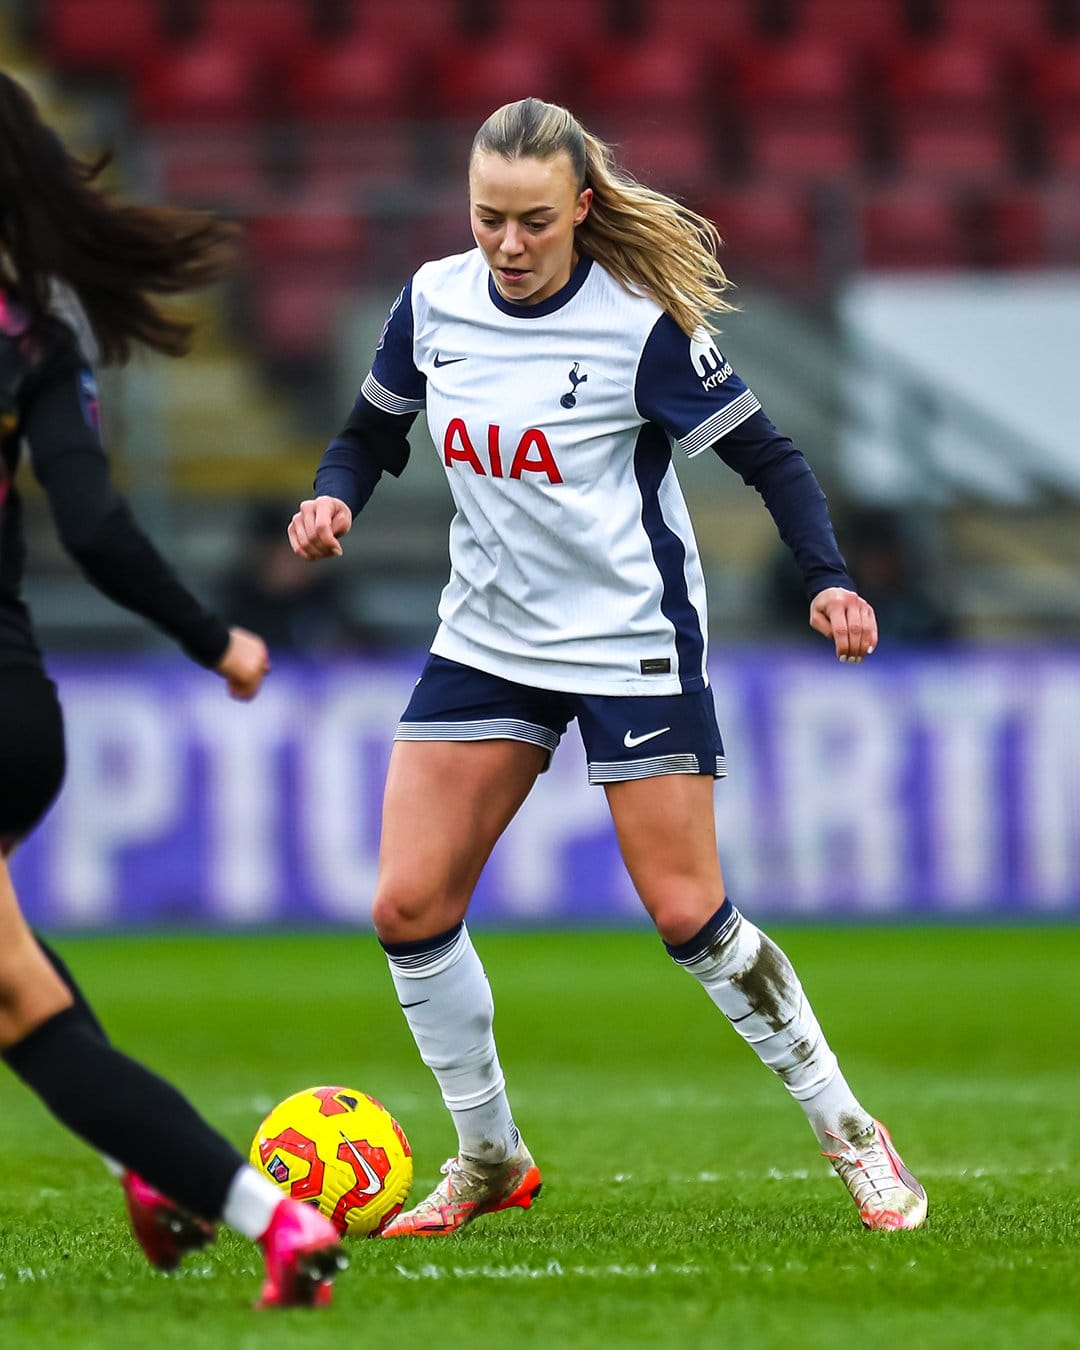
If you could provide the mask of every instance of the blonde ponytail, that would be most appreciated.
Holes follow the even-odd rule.
[[[575,233],[580,247],[628,290],[651,298],[666,311],[689,337],[700,329],[716,332],[711,316],[735,309],[723,296],[732,287],[716,255],[722,241],[715,226],[704,217],[667,196],[641,184],[616,166],[610,146],[583,128],[568,110],[532,97],[498,108],[484,123],[475,136],[471,153],[494,152],[509,160],[527,158],[546,160],[563,151],[568,155],[581,188],[593,189],[590,212]]]

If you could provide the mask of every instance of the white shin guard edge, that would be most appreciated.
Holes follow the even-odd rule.
[[[388,954],[388,962],[398,998],[422,1060],[431,1070],[457,1127],[461,1152],[480,1159],[508,1157],[518,1141],[505,1094],[505,1082],[493,1035],[494,1004],[486,973],[464,925],[456,941],[428,968],[412,959],[406,969]]]
[[[783,951],[741,914],[722,941],[686,966],[740,1035],[767,1066],[775,1072],[808,1115],[815,1132],[824,1143],[828,1129],[853,1138],[871,1121],[848,1087],[793,968]]]

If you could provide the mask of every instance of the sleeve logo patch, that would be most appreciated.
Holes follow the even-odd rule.
[[[711,335],[703,328],[698,328],[691,338],[689,344],[691,365],[695,373],[701,381],[703,390],[708,391],[722,383],[734,373],[731,365],[717,348]]]

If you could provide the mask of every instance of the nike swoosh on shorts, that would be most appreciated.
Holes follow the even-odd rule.
[[[651,740],[671,730],[669,726],[638,736],[634,736],[630,731],[626,732],[623,743],[626,748],[632,748]]]

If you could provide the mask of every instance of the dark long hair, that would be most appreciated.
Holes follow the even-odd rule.
[[[160,297],[179,294],[214,283],[227,274],[234,257],[237,228],[204,212],[123,202],[96,182],[110,160],[108,152],[88,161],[71,154],[54,131],[43,122],[30,95],[14,80],[0,71],[0,282],[29,310],[36,324],[47,323],[53,278],[69,284],[85,309],[105,362],[125,363],[137,342],[171,356],[186,352],[194,325],[160,306]]]

